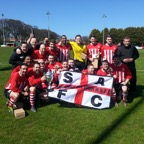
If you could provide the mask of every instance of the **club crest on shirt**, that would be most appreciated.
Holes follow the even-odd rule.
[[[122,71],[125,71],[125,68],[122,68]]]

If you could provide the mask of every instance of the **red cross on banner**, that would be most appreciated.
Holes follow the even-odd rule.
[[[113,78],[111,77],[101,77],[94,75],[88,75],[80,73],[65,71],[64,71],[60,73],[59,80],[59,86],[55,88],[53,92],[49,93],[49,96],[54,98],[58,98],[62,100],[80,105],[91,107],[99,109],[105,108],[109,108],[110,104],[111,95],[113,82]]]
[[[79,104],[81,105],[84,92],[84,87],[79,88],[77,90],[77,94],[76,94],[74,103]],[[81,77],[80,85],[82,86],[83,85],[87,85],[88,83],[88,75],[82,74]]]

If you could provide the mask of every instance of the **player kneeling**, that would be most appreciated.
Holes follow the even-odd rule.
[[[21,95],[23,96],[27,96],[29,95],[28,90],[29,89],[28,86],[27,71],[28,67],[27,64],[23,63],[22,65],[21,63],[20,69],[19,71],[14,73],[15,74],[12,74],[8,82],[5,87],[4,93],[7,98],[9,99],[8,104],[8,108],[10,112],[13,112],[13,109],[17,108],[16,107],[16,103],[18,99]]]
[[[119,96],[118,99],[121,99],[119,98],[121,95],[122,93],[122,99],[124,106],[126,106],[126,102],[128,93],[128,83],[129,81],[132,77],[132,75],[128,67],[126,66],[128,65],[126,65],[120,61],[120,59],[118,55],[114,55],[113,58],[114,63],[110,65],[113,70],[114,71],[115,71],[117,77],[114,81],[114,87],[116,91],[116,95]]]
[[[106,60],[104,60],[100,63],[102,63],[101,68],[97,71],[97,75],[100,76],[110,76],[114,78],[115,80],[116,78],[117,77],[115,73],[109,65],[108,61]],[[113,86],[112,90],[112,94],[111,98],[113,103],[114,103],[117,108],[118,104],[116,100],[116,92]]]
[[[36,62],[37,63],[34,63],[32,71],[30,71],[28,75],[28,79],[30,87],[29,89],[30,93],[30,100],[31,110],[32,112],[36,112],[35,105],[35,97],[37,96],[38,98],[42,97],[46,99],[48,99],[47,88],[48,87],[47,84],[46,76],[42,73],[40,68],[40,64]]]

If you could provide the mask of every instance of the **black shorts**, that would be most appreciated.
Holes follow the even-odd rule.
[[[4,93],[5,97],[9,99],[10,97],[10,93],[13,91],[9,89],[4,89]]]
[[[36,88],[36,96],[40,95],[41,93],[46,92],[46,90],[41,88]]]
[[[114,88],[116,92],[116,95],[119,96],[120,96],[122,92],[121,88],[123,86],[119,83],[115,84],[114,82]]]

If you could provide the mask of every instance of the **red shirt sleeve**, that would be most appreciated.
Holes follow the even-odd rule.
[[[19,74],[17,73],[15,73],[12,77],[10,89],[14,92],[20,93],[21,92],[23,91],[19,88],[18,79],[19,81]]]
[[[34,73],[32,72],[30,72],[28,76],[28,81],[30,86],[34,86],[40,83],[41,81],[41,77],[39,76],[40,77],[35,77]]]
[[[34,86],[40,83],[41,82],[41,78],[35,79],[34,76],[29,77],[28,79],[30,86]]]
[[[18,66],[14,69],[13,70],[11,74],[12,75],[20,70],[20,66]]]

